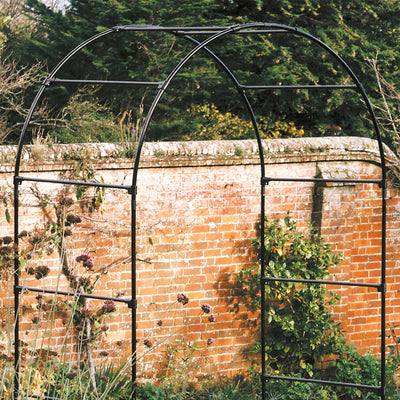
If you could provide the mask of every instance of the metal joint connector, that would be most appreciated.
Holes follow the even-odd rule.
[[[132,299],[126,304],[128,304],[128,308],[136,310],[137,308],[137,301],[136,299]]]
[[[19,296],[22,292],[23,288],[20,286],[15,286],[14,289],[14,294],[15,296]]]
[[[271,180],[271,178],[269,177],[262,177],[261,180],[261,184],[262,186],[269,185],[269,184]]]
[[[388,181],[385,179],[384,179],[379,183],[379,187],[385,189],[389,188],[388,187]]]
[[[381,284],[380,286],[379,284],[378,291],[378,292],[382,293],[386,293],[387,288],[386,284]]]

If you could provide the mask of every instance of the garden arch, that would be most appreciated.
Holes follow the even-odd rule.
[[[160,100],[178,73],[196,53],[203,51],[217,63],[230,79],[246,109],[253,126],[259,150],[261,195],[260,204],[261,226],[261,237],[264,238],[265,204],[265,189],[269,182],[278,181],[358,183],[369,183],[378,185],[381,189],[381,219],[382,223],[381,244],[381,275],[380,282],[375,284],[320,280],[304,280],[265,276],[264,249],[261,245],[261,299],[265,298],[265,287],[269,282],[289,281],[307,284],[327,284],[343,286],[365,286],[374,288],[381,293],[381,369],[380,384],[375,386],[361,385],[354,383],[316,380],[266,374],[265,351],[264,341],[265,335],[265,322],[264,301],[261,301],[261,343],[262,398],[265,398],[265,385],[267,380],[274,379],[309,382],[320,384],[346,386],[365,389],[379,393],[381,399],[385,400],[385,292],[386,218],[386,171],[383,145],[377,121],[371,104],[358,78],[344,60],[322,41],[300,29],[274,23],[250,23],[225,27],[166,27],[143,25],[117,26],[96,35],[83,42],[63,58],[44,81],[32,103],[21,132],[16,158],[14,180],[14,239],[17,249],[20,231],[19,214],[19,188],[25,181],[126,190],[131,196],[131,280],[132,298],[114,298],[82,293],[74,293],[23,286],[20,282],[20,264],[17,250],[14,275],[15,315],[14,341],[15,345],[15,371],[14,390],[17,398],[20,389],[19,378],[20,339],[19,328],[19,299],[23,291],[39,292],[102,299],[125,303],[132,311],[132,380],[136,380],[136,227],[137,220],[136,211],[136,186],[141,153],[149,125]],[[153,87],[157,91],[140,132],[132,174],[132,183],[128,185],[117,185],[105,183],[56,179],[49,179],[20,175],[22,152],[26,139],[26,133],[33,114],[46,89],[51,85],[59,84],[127,85]],[[353,89],[359,92],[365,104],[374,129],[374,134],[379,146],[381,174],[381,179],[336,179],[314,178],[271,178],[266,175],[262,142],[254,113],[246,90],[292,90],[294,89]],[[333,56],[343,69],[351,78],[354,84],[346,85],[263,85],[249,85],[241,84],[232,71],[208,46],[224,36],[239,35],[260,35],[282,33],[291,34],[295,37],[304,37]],[[57,78],[63,67],[88,45],[110,35],[130,31],[159,31],[193,42],[193,48],[182,58],[164,81],[158,82],[83,80],[79,79],[74,80]],[[206,39],[201,41],[197,40],[199,36]],[[32,395],[30,397],[44,397]]]

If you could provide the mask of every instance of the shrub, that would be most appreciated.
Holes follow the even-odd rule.
[[[340,325],[334,322],[329,308],[338,300],[338,295],[319,284],[302,284],[290,282],[280,282],[272,281],[265,287],[266,297],[265,311],[267,324],[265,337],[267,362],[270,370],[280,374],[288,374],[299,373],[303,376],[309,377],[313,376],[315,363],[324,356],[337,353],[339,347],[343,345],[342,332]],[[327,277],[329,268],[342,260],[341,256],[333,252],[316,230],[312,229],[308,238],[303,233],[299,232],[295,221],[288,214],[282,225],[279,220],[271,221],[267,219],[265,225],[265,263],[267,276],[300,279],[323,279]],[[258,265],[239,272],[238,279],[244,293],[248,298],[252,306],[260,306],[259,290],[260,274]],[[259,250],[262,243],[258,239],[254,244]]]
[[[331,387],[324,387],[310,383],[300,382],[279,381],[275,381],[267,384],[267,391],[268,395],[266,396],[267,400],[297,400],[301,399],[314,400],[338,400],[339,398],[335,392],[335,388]]]
[[[247,118],[244,119],[237,115],[230,112],[223,113],[213,104],[207,104],[196,107],[192,116],[197,123],[197,127],[194,128],[193,132],[183,137],[186,140],[233,140],[254,139],[255,135],[253,126],[251,120]],[[263,139],[274,139],[286,137],[303,137],[305,133],[303,128],[297,128],[293,122],[275,120],[271,115],[267,117],[260,117],[257,121],[260,134]]]
[[[266,296],[265,310],[266,326],[265,349],[268,372],[272,374],[321,379],[376,386],[380,385],[381,363],[379,358],[369,353],[361,355],[354,346],[348,343],[339,324],[334,321],[330,309],[340,299],[335,293],[318,284],[304,284],[271,280],[265,288]],[[311,228],[308,238],[298,230],[296,223],[288,213],[282,224],[281,220],[265,221],[264,259],[266,276],[286,278],[321,280],[327,278],[330,267],[339,264],[342,259],[341,255],[335,253],[319,234],[317,230]],[[272,380],[266,383],[271,399],[289,400],[302,398],[324,400],[334,400],[379,399],[376,393],[349,387],[323,386],[312,383]],[[260,269],[258,265],[242,270],[238,275],[238,280],[250,308],[260,307]],[[395,327],[391,327],[391,336],[394,344],[389,347],[390,351],[387,364],[386,394],[388,399],[400,398],[394,382],[394,374],[400,364],[399,338],[395,334]],[[320,370],[317,362],[326,356],[332,356],[331,367]],[[260,251],[261,242],[259,238],[254,244]],[[259,343],[255,349],[260,350]]]

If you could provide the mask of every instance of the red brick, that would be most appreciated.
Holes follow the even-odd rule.
[[[140,171],[139,180],[137,241],[139,258],[152,260],[152,264],[137,261],[138,325],[138,336],[168,341],[185,336],[187,340],[201,342],[201,354],[209,357],[201,368],[203,372],[223,371],[234,374],[241,369],[245,371],[249,365],[243,358],[249,344],[258,341],[259,331],[251,329],[253,321],[259,323],[259,313],[249,311],[236,294],[235,273],[257,261],[254,252],[250,251],[252,239],[256,237],[260,209],[259,165],[226,165],[186,168],[171,165],[176,161],[169,159],[170,168],[164,170],[151,165]],[[343,253],[347,260],[330,270],[332,279],[374,283],[380,281],[381,194],[376,185],[364,184],[344,187],[331,186],[323,189],[322,234],[335,250]],[[341,302],[333,308],[336,320],[341,321],[348,338],[363,350],[379,351],[379,319],[380,295],[371,289],[353,288],[332,286],[342,297]],[[92,251],[98,266],[104,266],[128,255],[130,247],[130,227],[86,221],[76,228],[74,252]],[[291,210],[300,227],[306,232],[312,209],[312,184],[276,183],[266,186],[266,210],[271,218],[284,218],[287,210]],[[398,215],[400,202],[398,188],[390,187],[388,204],[387,259],[388,292],[387,297],[387,319],[396,323],[400,310],[400,278],[397,272],[400,260],[400,241]],[[112,360],[118,360],[119,354],[129,354],[130,310],[120,305],[117,313],[110,321],[109,345],[113,348]],[[129,225],[130,197],[110,190],[106,195],[102,214],[91,215],[96,219],[109,219]],[[104,275],[95,289],[105,295],[130,291],[130,261]],[[271,158],[268,162],[268,169],[272,176],[315,176],[316,162],[281,163]],[[380,175],[379,168],[373,163],[360,160],[349,166],[359,176],[369,179]],[[21,222],[32,226],[45,220],[37,208],[23,207]],[[159,367],[165,346],[150,352],[139,366],[141,372],[145,362]],[[111,181],[123,181],[131,173],[130,166],[125,170],[103,170]],[[210,302],[218,319],[215,323],[209,323],[199,309],[203,302]],[[26,312],[22,326],[32,338],[32,312]],[[42,284],[52,287],[57,283],[55,270],[46,283],[31,280],[31,284]],[[186,293],[191,300],[184,307],[176,301],[177,293]],[[57,324],[53,335],[57,345],[61,345],[63,328]],[[128,350],[119,351],[114,344],[120,338]],[[3,285],[0,290],[1,305],[5,306],[6,290]],[[212,335],[216,340],[216,345],[207,347],[205,340]],[[56,252],[50,257],[54,270],[58,264]],[[1,232],[12,231],[6,224],[0,224]],[[23,296],[28,305],[36,296]],[[340,162],[330,161],[330,167],[343,166]],[[160,318],[165,322],[161,328],[154,324]],[[183,320],[192,319],[193,324],[184,325]],[[239,312],[229,312],[237,306]],[[198,361],[204,361],[199,353]],[[2,207],[0,215],[5,215]]]

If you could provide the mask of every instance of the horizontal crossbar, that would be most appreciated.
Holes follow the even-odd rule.
[[[283,90],[290,89],[294,90],[301,89],[357,89],[357,85],[239,85],[239,89],[260,90]]]
[[[122,85],[145,86],[154,86],[158,88],[162,88],[164,81],[155,82],[145,81],[125,81],[103,80],[84,80],[62,79],[46,79],[43,85],[48,86],[52,84],[88,84],[111,85]]]
[[[288,33],[288,31],[283,29],[264,29],[256,30],[252,29],[254,30],[244,30],[232,32],[235,33],[233,34],[240,35],[256,34],[275,33]],[[213,34],[217,32],[217,30],[213,31],[214,30],[195,30],[197,29],[190,30],[186,30],[178,29],[175,34],[196,35],[200,35]],[[219,31],[223,31],[223,29],[219,29]]]
[[[327,385],[335,386],[350,387],[361,389],[367,389],[373,391],[378,391],[382,390],[382,386],[376,386],[360,384],[342,382],[325,380],[310,379],[306,378],[291,377],[265,374],[263,379],[272,379],[283,380],[303,382],[320,384]]]
[[[345,179],[323,178],[285,178],[280,178],[264,177],[260,179],[262,184],[267,184],[270,182],[281,182],[279,181],[286,182],[316,182],[339,183],[356,183],[354,184],[363,183],[369,183],[381,185],[383,184],[383,179]]]
[[[126,190],[130,193],[132,193],[132,186],[126,185],[119,185],[111,184],[96,182],[91,182],[71,180],[61,180],[55,179],[41,178],[21,176],[17,176],[14,178],[16,183],[21,183],[24,181],[38,182],[45,183],[52,183],[70,185],[82,186],[95,187],[107,188],[122,189]]]
[[[73,292],[57,290],[21,286],[19,285],[14,288],[20,293],[25,290],[33,292],[52,294],[75,297],[79,298],[79,297],[95,299],[100,300],[114,300],[112,301],[128,304],[129,308],[132,308],[133,299],[131,298],[114,297],[108,296],[103,296],[85,293]]]
[[[192,27],[167,27],[147,25],[128,25],[126,26],[117,26],[113,28],[115,32],[122,31],[145,31],[154,32],[158,31],[165,32],[169,32],[175,34],[183,34],[190,35],[214,34],[233,27],[226,26]],[[242,35],[250,34],[275,33],[290,33],[290,31],[285,29],[275,28],[270,28],[268,29],[262,28],[258,29],[249,29],[241,30],[237,31],[232,29],[232,33]]]
[[[154,31],[177,32],[177,31],[184,32],[188,32],[192,31],[201,32],[206,32],[210,31],[215,33],[216,32],[223,31],[230,28],[230,26],[206,26],[208,27],[200,26],[194,26],[180,27],[174,26],[170,27],[149,25],[126,25],[122,26],[117,26],[113,28],[116,31]]]
[[[336,285],[343,286],[366,287],[376,288],[380,293],[384,290],[384,286],[381,284],[376,284],[362,283],[343,281],[316,280],[312,279],[300,279],[284,278],[266,277],[262,277],[263,283],[272,282],[270,281],[287,282],[303,283],[318,284]]]
[[[108,80],[103,80],[63,79],[46,79],[43,85],[48,86],[52,84],[87,84],[110,85],[120,85],[143,86],[153,86],[159,89],[164,85],[164,81],[150,82],[152,81],[130,81]],[[357,85],[238,85],[239,89],[247,90],[280,90],[291,89],[293,90],[304,89],[357,89]]]

